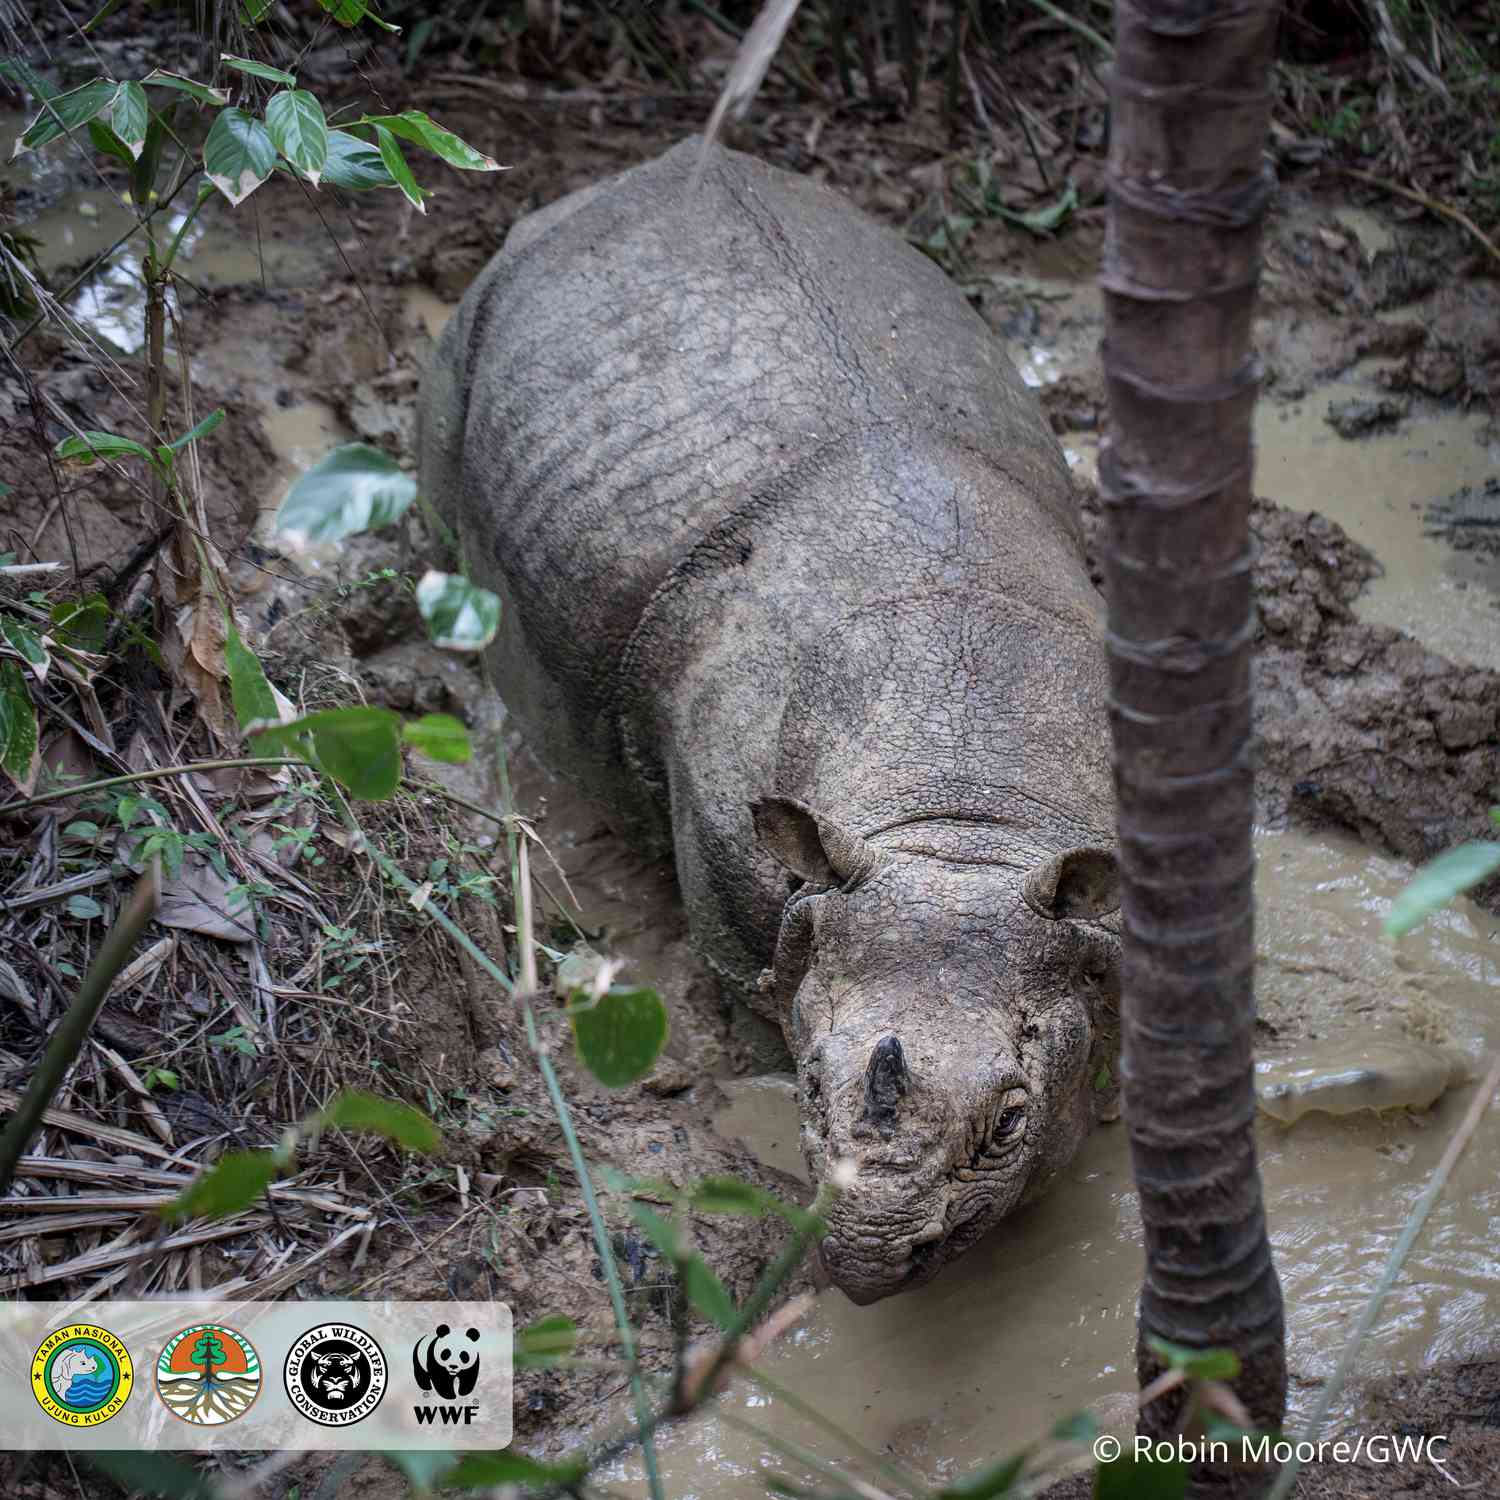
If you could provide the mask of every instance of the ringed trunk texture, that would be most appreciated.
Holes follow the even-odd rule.
[[[1111,702],[1124,932],[1121,1082],[1147,1249],[1136,1361],[1143,1386],[1163,1368],[1146,1343],[1152,1335],[1195,1348],[1233,1348],[1243,1365],[1234,1387],[1259,1428],[1280,1428],[1286,1397],[1281,1291],[1268,1244],[1254,1143],[1251,661],[1254,615],[1251,575],[1252,414],[1260,375],[1250,344],[1263,215],[1273,181],[1261,158],[1269,116],[1268,73],[1278,6],[1265,0],[1126,0],[1117,7],[1108,226],[1102,278],[1107,316],[1103,358],[1112,415],[1101,458]],[[1265,1475],[1202,1469],[1194,1475],[1194,1494],[1258,1495]],[[1184,1394],[1178,1389],[1144,1409],[1141,1430],[1157,1437],[1179,1430]]]

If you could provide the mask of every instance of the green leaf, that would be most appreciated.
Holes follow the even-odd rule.
[[[0,633],[8,645],[14,650],[32,667],[44,669],[50,664],[50,658],[39,635],[29,627],[13,617],[5,615],[0,617]]]
[[[262,123],[238,108],[226,108],[217,117],[204,144],[203,155],[206,174],[232,204],[239,204],[270,176],[276,164],[277,152],[270,134]]]
[[[311,92],[294,89],[276,93],[268,103],[265,114],[266,124],[276,149],[315,186],[319,183],[327,155],[328,129],[321,105]]]
[[[62,602],[53,606],[49,619],[49,632],[59,644],[79,650],[97,654],[102,651],[106,643],[111,616],[109,605],[102,594],[94,593],[80,600]]]
[[[519,1368],[548,1368],[571,1354],[576,1344],[577,1329],[574,1321],[563,1315],[553,1315],[537,1321],[520,1330],[515,1336],[514,1349],[514,1365]]]
[[[89,820],[78,820],[67,825],[63,831],[65,836],[88,842],[95,840],[99,835],[100,830],[97,824]]]
[[[1189,1379],[1226,1381],[1234,1379],[1240,1373],[1240,1362],[1233,1350],[1221,1349],[1200,1350],[1179,1345],[1153,1335],[1146,1338],[1147,1345],[1172,1369],[1181,1370]]]
[[[472,583],[462,575],[428,571],[418,583],[416,597],[419,611],[435,644],[444,649],[469,652],[481,650],[493,640],[499,625],[501,602],[497,595]]]
[[[756,1216],[761,1216],[770,1209],[769,1195],[756,1186],[728,1176],[711,1176],[704,1179],[692,1190],[691,1200],[692,1207],[702,1212]]]
[[[1182,1500],[1187,1491],[1188,1465],[1184,1460],[1173,1458],[1159,1461],[1146,1457],[1138,1458],[1128,1449],[1112,1461],[1100,1462],[1095,1472],[1095,1500]]]
[[[403,1473],[411,1487],[411,1493],[417,1496],[426,1496],[435,1492],[440,1482],[457,1462],[457,1455],[451,1452],[428,1450],[413,1451],[385,1450],[382,1455]],[[295,1496],[298,1492],[294,1485],[289,1493]]]
[[[51,85],[23,60],[18,58],[0,60],[0,77],[5,77],[43,101],[55,99],[60,91]]]
[[[699,1254],[693,1254],[682,1263],[681,1272],[686,1295],[695,1308],[723,1331],[730,1331],[737,1319],[737,1310],[730,1294]]]
[[[225,656],[230,678],[232,704],[241,729],[245,730],[251,723],[279,721],[279,710],[274,694],[257,656],[245,645],[232,620],[226,616],[226,633]]]
[[[96,149],[110,155],[127,167],[132,166],[136,158],[129,147],[116,136],[112,130],[99,119],[88,122],[87,129],[90,137]]]
[[[1011,1493],[1023,1473],[1030,1456],[1028,1449],[983,1468],[959,1480],[939,1492],[939,1500],[988,1500]]]
[[[98,460],[114,459],[130,456],[141,457],[151,461],[151,451],[141,443],[119,435],[100,431],[86,431],[78,435],[70,435],[59,442],[54,451],[56,457],[64,461],[72,461],[86,465]]]
[[[1081,1410],[1056,1421],[1049,1434],[1054,1441],[1078,1444],[1090,1443],[1100,1432],[1098,1422],[1087,1410]]]
[[[164,1217],[174,1220],[193,1217],[222,1217],[242,1211],[258,1201],[285,1163],[281,1152],[273,1150],[227,1152],[216,1164],[161,1210]]]
[[[84,1455],[82,1463],[114,1479],[124,1491],[161,1497],[165,1500],[215,1500],[222,1492],[213,1480],[182,1460],[163,1453],[146,1450],[98,1450]]]
[[[180,451],[189,444],[213,432],[225,419],[226,412],[222,407],[212,412],[186,433],[171,442],[169,446],[174,451]]]
[[[452,715],[432,713],[403,726],[403,739],[419,752],[441,762],[458,764],[468,762],[472,756],[472,748],[466,727]]]
[[[624,1088],[649,1074],[668,1036],[667,1011],[657,992],[649,988],[616,986],[597,999],[571,1005],[568,1013],[580,1059],[598,1081],[610,1088]]]
[[[96,118],[108,108],[116,96],[119,86],[113,80],[98,78],[65,93],[55,95],[47,101],[17,142],[14,154],[41,147]]]
[[[39,766],[39,737],[36,711],[26,687],[25,680],[19,665],[11,659],[0,660],[0,768],[23,794],[29,795],[34,788]]]
[[[647,1205],[632,1200],[626,1206],[644,1235],[662,1255],[676,1266],[686,1258],[679,1227],[675,1222],[664,1218]]]
[[[167,70],[157,69],[141,80],[143,86],[165,88],[187,94],[199,103],[215,108],[227,105],[229,96],[225,91],[208,86]]]
[[[1038,235],[1051,234],[1063,225],[1077,206],[1078,198],[1076,189],[1070,181],[1063,193],[1052,203],[1041,208],[1025,214],[1005,214],[1001,215]]]
[[[336,23],[348,27],[355,26],[366,13],[367,7],[365,0],[319,0],[320,4]]]
[[[385,126],[376,126],[377,145],[383,162],[397,186],[418,211],[425,214],[424,193],[415,180],[396,139]]]
[[[326,1105],[319,1117],[324,1126],[377,1133],[410,1151],[428,1153],[438,1150],[442,1143],[441,1133],[429,1117],[408,1105],[357,1090],[342,1090]]]
[[[465,1489],[488,1488],[504,1485],[520,1485],[535,1488],[544,1486],[570,1489],[576,1486],[587,1470],[586,1463],[578,1460],[557,1464],[548,1464],[508,1450],[488,1453],[471,1452],[464,1455],[455,1469],[448,1473],[441,1484],[444,1489]]]
[[[1466,843],[1444,853],[1420,869],[1397,897],[1384,926],[1385,934],[1399,938],[1417,926],[1432,912],[1448,904],[1456,897],[1500,870],[1500,843],[1481,841]]]
[[[241,17],[246,25],[252,28],[260,23],[271,9],[276,0],[243,0],[240,9]]]
[[[306,755],[311,741],[311,755],[317,765],[358,798],[379,802],[393,795],[399,783],[401,770],[400,717],[387,709],[364,706],[320,711],[283,725],[258,732],[252,739],[258,753]]]
[[[455,134],[441,127],[422,111],[411,110],[395,115],[366,116],[356,123],[386,128],[394,134],[425,148],[459,169],[484,172],[504,170],[498,162],[469,145]]]
[[[223,63],[230,68],[240,72],[294,88],[296,84],[295,75],[276,68],[264,63],[234,55],[221,53],[220,58]]]
[[[103,916],[103,908],[94,898],[76,893],[66,901],[65,906],[68,914],[79,920],[93,920]]]
[[[145,91],[141,84],[127,81],[120,84],[110,110],[109,127],[113,134],[128,150],[132,159],[139,157],[145,142],[150,114],[150,109]]]
[[[396,186],[394,180],[375,146],[346,131],[328,130],[327,155],[324,167],[323,180],[331,185],[350,191],[365,191],[377,188]]]
[[[416,482],[383,452],[366,444],[350,443],[335,449],[295,481],[276,515],[275,530],[288,545],[297,547],[337,541],[348,535],[392,524],[409,508],[416,496]]]

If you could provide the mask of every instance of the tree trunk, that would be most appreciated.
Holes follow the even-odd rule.
[[[1101,455],[1112,709],[1125,932],[1122,1074],[1125,1112],[1147,1246],[1136,1361],[1143,1385],[1162,1368],[1145,1341],[1153,1335],[1193,1348],[1232,1348],[1243,1363],[1236,1390],[1259,1428],[1280,1428],[1286,1396],[1281,1294],[1267,1239],[1254,1143],[1251,648],[1254,625],[1249,524],[1253,408],[1260,372],[1249,347],[1262,219],[1272,180],[1261,158],[1268,127],[1269,58],[1278,9],[1266,0],[1128,0],[1117,7],[1108,224],[1102,281],[1106,302],[1105,371],[1112,415]],[[1193,1494],[1258,1495],[1264,1476],[1198,1466]],[[1142,1430],[1154,1436],[1176,1432],[1184,1400],[1179,1388],[1142,1412]]]

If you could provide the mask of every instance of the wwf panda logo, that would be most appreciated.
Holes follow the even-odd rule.
[[[413,1373],[421,1390],[433,1393],[442,1400],[452,1400],[467,1396],[475,1389],[479,1371],[479,1353],[475,1346],[481,1337],[479,1328],[469,1327],[460,1338],[445,1324],[439,1324],[434,1334],[419,1339],[413,1349]]]

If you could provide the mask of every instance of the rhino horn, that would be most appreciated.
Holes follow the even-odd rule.
[[[871,1052],[865,1080],[865,1121],[887,1129],[894,1124],[898,1102],[908,1091],[910,1077],[899,1038],[892,1035],[881,1039]]]
[[[1089,920],[1105,916],[1120,907],[1120,875],[1113,851],[1101,848],[1079,847],[1053,856],[1031,870],[1023,881],[1022,894],[1026,904],[1039,915],[1050,920],[1072,918]]]

